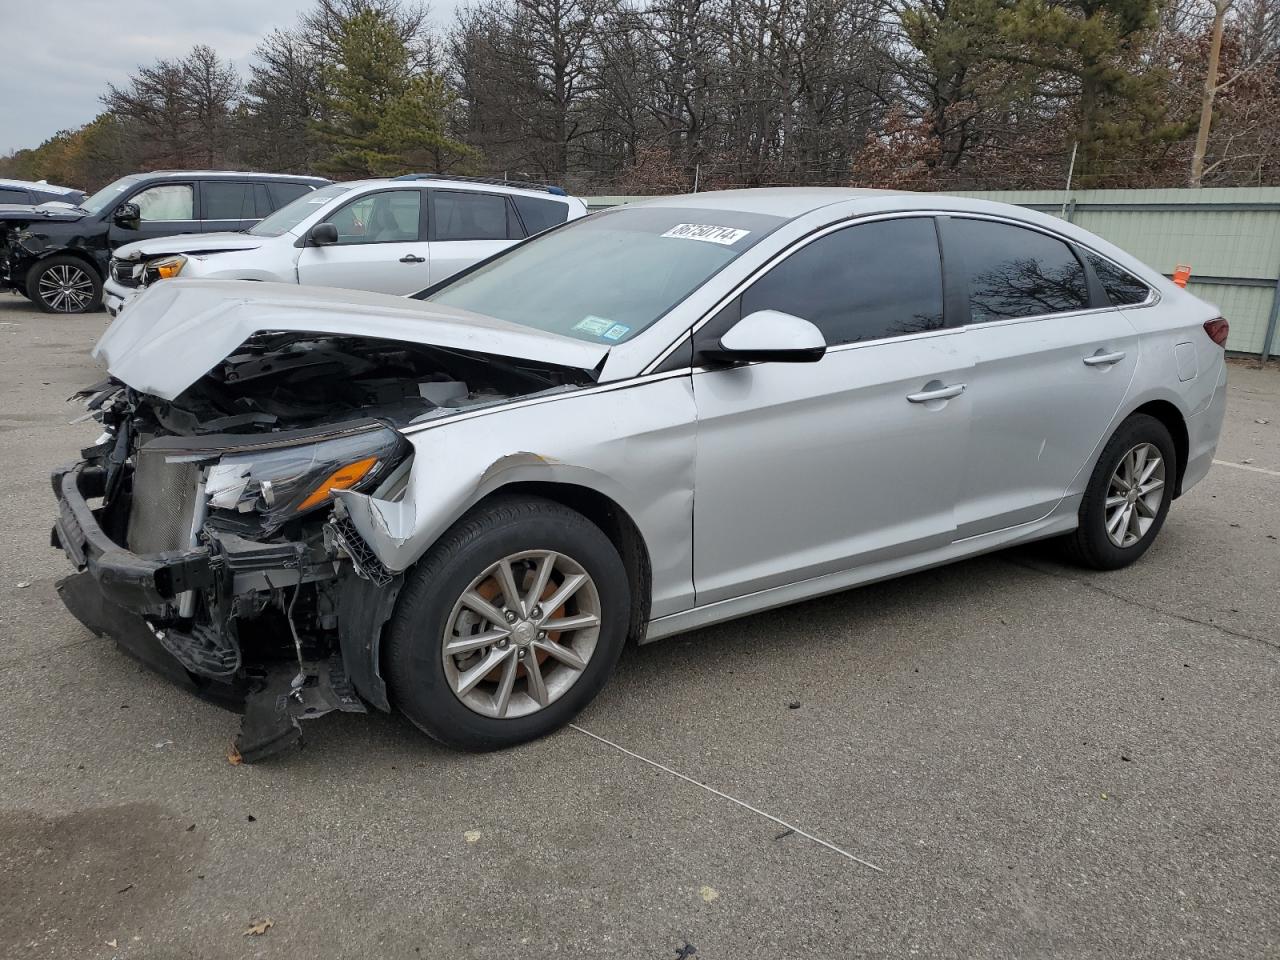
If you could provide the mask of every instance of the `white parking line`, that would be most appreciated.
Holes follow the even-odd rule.
[[[1247,464],[1235,463],[1216,459],[1211,462],[1215,465],[1228,467],[1262,474],[1275,477],[1280,477],[1280,471],[1271,470],[1266,468],[1258,467]]]
[[[767,813],[743,801],[715,789],[669,767],[640,755],[607,739],[571,723],[569,727],[587,736],[611,747],[624,754],[663,771],[750,811],[851,860],[878,872],[884,873],[883,869],[870,862],[860,858],[833,844],[809,833],[777,817]]]

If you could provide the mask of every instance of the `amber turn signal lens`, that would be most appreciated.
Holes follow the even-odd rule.
[[[368,457],[339,468],[332,473],[310,493],[310,495],[296,508],[299,512],[304,511],[321,504],[328,500],[333,489],[349,489],[358,483],[371,471],[378,461],[378,457]]]

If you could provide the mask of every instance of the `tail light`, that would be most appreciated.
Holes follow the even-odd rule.
[[[1206,333],[1213,342],[1221,347],[1225,347],[1229,332],[1229,325],[1226,319],[1219,317],[1205,322],[1203,326]]]

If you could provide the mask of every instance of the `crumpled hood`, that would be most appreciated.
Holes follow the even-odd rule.
[[[137,260],[177,253],[195,254],[257,249],[267,238],[232,232],[193,233],[136,241],[117,248],[113,254],[114,258],[125,260]]]
[[[139,391],[171,401],[255,334],[270,332],[297,332],[377,338],[470,351],[581,369],[593,374],[610,350],[608,346],[588,343],[454,308],[411,299],[361,291],[232,280],[202,280],[177,278],[149,287],[111,324],[92,351],[112,376]]]
[[[63,222],[80,220],[87,215],[84,211],[74,206],[52,205],[42,205],[0,204],[0,222],[43,222],[54,221]]]

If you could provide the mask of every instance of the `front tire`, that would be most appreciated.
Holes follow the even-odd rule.
[[[24,290],[29,299],[44,313],[79,314],[96,310],[100,307],[102,298],[102,282],[96,271],[78,258],[64,255],[50,257],[38,262],[29,269],[24,285]]]
[[[624,646],[632,601],[628,580],[617,550],[601,530],[576,511],[542,498],[501,499],[470,514],[449,530],[408,575],[388,629],[385,664],[392,702],[419,728],[450,747],[471,750],[499,749],[540,737],[568,723],[603,688]]]
[[[1081,565],[1101,570],[1117,569],[1133,563],[1149,549],[1163,525],[1172,500],[1177,473],[1176,449],[1168,430],[1159,420],[1144,414],[1134,414],[1121,424],[1104,449],[1092,474],[1079,511],[1079,527],[1063,540],[1069,556]]]

